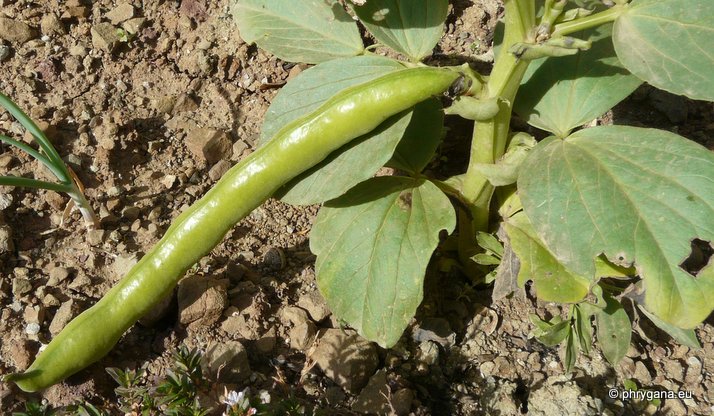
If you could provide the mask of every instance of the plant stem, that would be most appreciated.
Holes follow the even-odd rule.
[[[487,179],[474,168],[477,163],[494,163],[505,151],[509,132],[512,104],[523,76],[528,65],[528,61],[521,61],[508,51],[514,43],[527,41],[535,24],[534,2],[526,0],[507,0],[505,4],[505,32],[500,51],[488,82],[484,90],[484,96],[489,98],[498,97],[500,110],[494,118],[476,123],[473,132],[469,166],[463,182],[462,194],[471,204],[471,213],[460,212],[459,247],[459,255],[462,263],[470,263],[470,257],[476,249],[474,239],[476,231],[488,231],[488,223],[491,199],[494,189]]]
[[[616,5],[606,10],[589,16],[566,22],[555,25],[554,29],[551,35],[552,38],[564,36],[612,22],[626,10],[626,6],[620,5]]]
[[[36,179],[12,176],[0,176],[0,185],[5,186],[24,187],[38,189],[45,189],[58,192],[69,193],[73,190],[72,186],[65,184],[41,181]]]

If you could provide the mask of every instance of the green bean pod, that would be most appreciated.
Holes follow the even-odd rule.
[[[24,373],[11,374],[4,379],[15,382],[23,391],[32,392],[43,389],[79,371],[102,358],[113,348],[124,332],[151,309],[157,301],[168,295],[188,269],[217,245],[232,227],[271,196],[278,188],[324,159],[332,152],[355,138],[371,131],[388,118],[446,90],[460,75],[452,70],[423,67],[392,72],[368,82],[345,89],[328,100],[315,111],[286,125],[267,143],[233,167],[198,201],[176,218],[163,237],[101,300],[71,321],[47,346]]]

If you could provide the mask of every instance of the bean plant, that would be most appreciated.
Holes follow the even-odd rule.
[[[323,204],[310,235],[319,289],[335,316],[386,349],[397,343],[422,301],[424,274],[436,249],[442,266],[455,266],[478,285],[492,284],[496,299],[528,286],[539,300],[568,305],[569,315],[545,321],[533,315],[534,335],[548,345],[565,344],[565,367],[571,368],[579,350],[591,352],[594,319],[599,348],[613,364],[626,354],[632,327],[623,303],[688,346],[699,345],[693,329],[709,316],[714,304],[714,267],[708,262],[714,230],[714,155],[702,146],[668,131],[621,125],[589,126],[644,82],[663,90],[700,100],[714,101],[714,56],[703,46],[714,44],[714,3],[709,0],[504,0],[503,21],[494,39],[494,63],[488,75],[473,70],[466,55],[460,65],[437,67],[433,51],[441,37],[449,8],[448,0],[367,0],[342,3],[336,0],[234,0],[230,9],[242,38],[286,61],[315,64],[282,87],[265,115],[258,149],[235,166],[200,200],[177,218],[161,241],[100,302],[76,318],[47,347],[26,372],[7,377],[29,392],[56,382],[104,356],[129,326],[171,289],[190,266],[217,244],[232,226],[271,195],[293,205]],[[446,179],[430,174],[442,140],[454,140],[443,127],[446,115],[474,122],[468,164],[463,173]],[[513,112],[531,125],[541,139],[510,129]],[[366,47],[360,34],[360,23],[376,43]],[[390,176],[374,176],[385,165],[397,173]],[[389,58],[374,53],[390,49]]]

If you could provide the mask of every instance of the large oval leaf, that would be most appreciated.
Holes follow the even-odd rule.
[[[330,202],[322,208],[312,229],[310,241],[311,250],[317,255],[316,268],[318,286],[333,313],[359,331],[361,335],[387,348],[396,343],[414,315],[422,299],[424,274],[431,255],[438,243],[440,230],[452,231],[455,226],[455,213],[448,198],[432,183],[410,178],[394,177],[377,177],[364,182],[336,200]]]
[[[248,43],[254,43],[282,59],[294,62],[317,63],[340,57],[362,54],[363,46],[357,26],[338,0],[306,0],[296,1],[274,0],[235,0],[231,10],[234,19],[239,29],[241,37]]]
[[[564,138],[574,129],[600,116],[629,95],[641,84],[640,80],[623,68],[616,56],[610,39],[611,24],[574,36],[594,42],[590,50],[580,52],[574,56],[544,58],[531,63],[525,76],[514,104],[514,110],[530,124]]]
[[[714,67],[714,53],[711,48],[714,43],[714,0],[634,0],[629,6],[627,11],[616,20],[613,35],[613,39],[618,56],[625,67],[638,77],[659,88],[696,99],[714,101],[714,77],[711,72]]]
[[[714,155],[704,148],[677,135],[664,131],[621,126],[607,126],[578,131],[565,140],[551,139],[542,142],[531,152],[522,169],[518,184],[523,207],[539,236],[555,256],[573,272],[591,277],[596,273],[595,258],[601,254],[617,264],[634,264],[643,280],[645,307],[666,322],[684,328],[692,328],[707,317],[714,306],[714,273],[700,273],[694,277],[679,266],[690,255],[690,242],[695,238],[714,242]]]
[[[378,41],[407,56],[414,60],[420,60],[429,55],[441,38],[448,9],[448,0],[369,0],[361,6],[353,6],[357,15],[368,30]]]
[[[608,293],[604,292],[604,299],[606,303],[606,307],[595,314],[598,342],[601,350],[606,359],[613,365],[617,365],[621,359],[625,357],[630,345],[632,332],[632,325],[628,316],[621,304]]]
[[[518,283],[522,288],[529,279],[533,281],[537,297],[543,301],[566,303],[573,303],[582,300],[588,293],[593,279],[573,273],[554,257],[536,234],[526,215],[519,213],[508,219],[504,224],[512,248],[521,263],[518,273]]]

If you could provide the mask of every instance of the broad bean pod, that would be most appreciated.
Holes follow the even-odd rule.
[[[278,188],[324,159],[332,152],[353,139],[369,132],[389,117],[447,89],[461,75],[453,70],[425,67],[418,67],[391,72],[366,83],[348,88],[336,94],[313,112],[286,125],[267,143],[233,167],[199,200],[175,219],[162,238],[101,300],[71,321],[45,348],[26,371],[6,376],[4,381],[14,381],[23,391],[34,392],[54,384],[99,360],[111,350],[125,331],[150,310],[159,300],[168,295],[188,269],[217,245],[232,227],[271,196]]]

